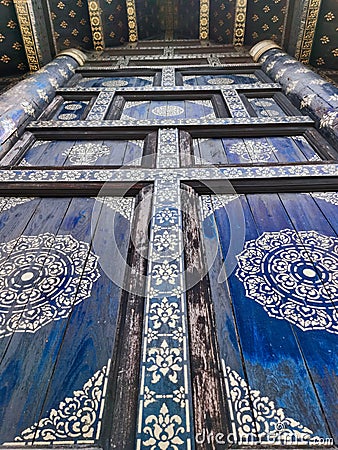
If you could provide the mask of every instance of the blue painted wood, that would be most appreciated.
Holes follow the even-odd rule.
[[[114,88],[125,87],[137,87],[152,86],[153,82],[146,78],[141,77],[99,77],[85,78],[79,81],[78,85],[82,87],[110,87]]]
[[[296,136],[292,138],[293,141],[299,148],[304,155],[307,161],[308,160],[318,160],[322,159],[317,153],[310,143],[308,143],[306,139],[302,136]]]
[[[258,79],[254,74],[243,74],[239,75],[231,74],[219,74],[215,75],[193,76],[195,77],[189,76],[183,77],[185,85],[197,86],[210,85],[222,85],[245,84],[254,84],[260,81]]]
[[[194,148],[195,156],[201,158],[201,164],[206,162],[212,164],[227,164],[228,160],[227,156],[223,148],[221,139],[194,139]]]
[[[56,166],[93,165],[91,166],[106,165],[123,166],[143,156],[143,147],[142,142],[139,144],[133,142],[118,140],[93,141],[87,140],[85,141],[80,140],[76,141],[41,141],[41,144],[30,148],[25,154],[18,165]],[[140,165],[139,161],[136,165]]]
[[[195,101],[191,100],[193,101],[185,101],[186,118],[202,118],[210,115],[211,113],[215,118],[214,111],[210,99],[206,105],[203,101],[203,104],[199,104],[198,101],[199,100]]]
[[[133,105],[133,102],[131,102],[127,101],[124,107],[123,114],[124,116],[128,116],[128,118],[137,119],[146,119],[148,116],[148,110],[149,112],[151,102],[149,101],[145,101],[141,103],[143,104],[138,104],[137,106]]]
[[[295,329],[302,351],[314,383],[333,437],[336,442],[338,438],[338,344],[337,334],[332,334],[325,331],[321,331],[303,332],[298,329]],[[295,208],[295,194],[281,194],[280,197],[294,228],[298,231],[309,230],[314,230],[323,235],[337,237],[338,226],[337,221],[333,220],[333,214],[338,217],[338,206],[332,205],[327,209],[328,202],[317,200],[322,203],[323,210],[321,211],[314,200],[310,195],[297,194],[297,207]],[[327,295],[332,298],[332,307],[337,305],[337,295],[326,291]],[[314,269],[317,265],[314,261]],[[315,353],[312,349],[316,349]]]
[[[23,158],[22,162],[29,165],[44,166],[63,166],[67,159],[67,155],[63,154],[74,146],[75,142],[73,141],[45,141],[45,143],[36,147],[35,146],[29,149],[25,154]]]
[[[14,333],[8,339],[8,344],[2,359],[0,371],[1,375],[0,385],[6,388],[2,389],[1,404],[0,434],[2,442],[11,441],[25,428],[32,425],[39,418],[40,410],[48,383],[60,344],[61,334],[55,348],[55,337],[57,333],[52,323],[46,326],[42,333]],[[33,216],[28,218],[27,224],[24,230],[19,228],[18,232],[27,236],[36,235],[47,232],[57,233],[69,204],[69,200],[57,199],[50,199],[41,201]],[[29,204],[21,205],[22,212],[33,206]],[[30,396],[33,390],[33,398]],[[49,333],[45,334],[48,328]]]
[[[84,114],[87,107],[90,101],[77,101],[73,100],[71,101],[64,101],[64,103],[58,107],[53,116],[52,119],[57,120],[67,121],[81,120],[85,118]]]
[[[206,253],[207,264],[210,269],[208,273],[215,314],[216,328],[219,340],[220,353],[226,364],[238,373],[243,379],[245,378],[244,369],[242,362],[241,350],[239,346],[239,339],[233,314],[233,309],[232,300],[227,283],[223,276],[224,266],[224,260],[221,249],[219,245],[219,238],[218,229],[214,214],[211,214],[203,220],[201,229]],[[235,219],[237,211],[229,205],[227,208],[227,214],[223,214],[223,228],[230,235],[231,232],[228,214],[232,214]],[[207,200],[212,205],[212,196],[204,196]],[[216,256],[214,251],[217,248]]]
[[[93,374],[107,364],[109,358],[112,358],[114,350],[115,334],[120,303],[121,289],[100,269],[101,276],[93,286],[90,298],[76,306],[69,317],[62,344],[54,369],[53,376],[49,385],[42,412],[42,416],[48,416],[50,411],[67,395],[72,396],[74,390],[81,388]],[[118,213],[116,215],[106,202],[100,211],[96,226],[92,224],[94,231],[92,240],[94,253],[100,257],[102,268],[111,265],[111,261],[116,261],[116,252],[119,251],[122,258],[126,260],[129,243],[130,227],[129,221]],[[67,222],[80,223],[75,211],[80,209],[78,204],[74,208],[75,216],[67,215]],[[122,265],[115,267],[114,272],[121,271],[120,279],[123,279],[125,267]],[[60,231],[64,233],[68,232],[68,224],[65,222]],[[90,222],[85,224],[87,239],[90,228]],[[118,250],[111,247],[114,240],[118,245]],[[77,225],[72,230],[72,235],[77,235]],[[78,203],[78,199],[72,202]],[[100,411],[96,411],[97,417]],[[87,199],[91,204],[92,200]]]
[[[1,437],[6,441],[11,441],[26,428],[32,426],[39,418],[48,417],[51,408],[58,408],[59,404],[66,396],[73,397],[73,390],[79,390],[99,370],[106,364],[113,351],[114,335],[120,294],[120,290],[102,271],[98,281],[94,283],[90,298],[85,299],[74,307],[69,317],[52,322],[38,330],[34,335],[16,333],[11,339],[1,366],[3,377],[1,385],[8,387],[3,397],[2,411],[3,416],[0,422]],[[114,233],[112,225],[113,210],[109,207],[101,208],[101,202],[98,207],[99,215],[98,223],[91,223],[91,215],[94,199],[80,199],[70,201],[63,199],[44,199],[41,203],[41,208],[29,223],[32,228],[27,228],[27,232],[37,233],[46,230],[59,236],[71,235],[78,240],[91,243],[91,225],[95,233],[95,252],[104,257],[114,236],[119,243],[119,251],[126,257],[129,239],[129,225],[125,218],[117,214]],[[75,304],[80,291],[74,296],[70,295],[69,300]],[[87,254],[83,254],[83,261],[79,262],[83,267],[86,263]],[[100,411],[93,411],[89,414],[95,413],[98,419]],[[65,439],[61,432],[60,440]],[[108,256],[115,258],[113,253]],[[75,437],[69,436],[68,440]]]
[[[278,105],[275,100],[271,97],[260,97],[258,98],[249,98],[250,105],[251,105],[257,114],[258,117],[283,117],[287,115]]]
[[[306,161],[307,159],[304,154],[295,143],[292,138],[288,137],[272,137],[268,138],[269,142],[276,148],[279,150],[276,153],[279,162],[293,162]]]
[[[141,139],[140,141],[132,141],[126,142],[125,151],[123,158],[122,165],[133,165],[140,166],[142,162],[143,150],[144,143]]]
[[[233,272],[229,278],[229,286],[233,301],[236,321],[238,328],[248,382],[252,388],[260,390],[262,394],[267,396],[276,402],[276,406],[284,408],[288,416],[300,421],[319,435],[329,436],[329,432],[325,426],[325,420],[299,347],[289,323],[269,317],[258,303],[246,297],[242,283]],[[248,202],[242,198],[242,203],[246,221],[246,240],[255,239],[265,231],[273,231],[285,228],[288,224],[283,222],[283,209],[277,196],[269,195],[248,196]],[[215,215],[219,231],[223,254],[226,254],[229,246],[229,239],[226,227],[224,225],[224,210],[217,210]]]

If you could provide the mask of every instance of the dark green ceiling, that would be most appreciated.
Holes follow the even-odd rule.
[[[245,32],[239,44],[249,46],[264,39],[271,39],[282,45],[292,54],[297,54],[296,43],[309,33],[309,29],[301,29],[301,21],[298,16],[307,5],[311,4],[310,0],[247,0],[245,16]],[[139,40],[199,39],[200,13],[200,0],[132,0],[135,4],[138,36]],[[26,1],[38,3],[43,7],[45,24],[50,33],[50,42],[42,42],[42,45],[50,45],[52,55],[64,49],[74,47],[86,50],[94,50],[93,36],[88,5],[92,0],[43,0],[39,3],[34,0]],[[28,70],[28,66],[17,16],[13,0],[0,0],[0,76],[18,75]],[[328,70],[338,69],[338,0],[322,0],[309,61],[315,67]],[[128,42],[129,38],[127,4],[129,0],[95,0],[101,12],[102,31],[105,48],[120,46]],[[218,44],[234,44],[234,34],[238,28],[238,15],[236,11],[239,0],[210,0],[209,25],[209,40]]]

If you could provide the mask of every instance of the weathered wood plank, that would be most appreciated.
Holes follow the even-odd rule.
[[[197,207],[198,198],[191,188],[185,188],[183,194],[183,217],[185,242],[190,244],[185,246],[186,281],[187,286],[192,286],[187,291],[187,299],[190,335],[190,344],[191,366],[195,429],[197,434],[204,431],[216,433],[229,431],[225,418],[224,393],[222,386],[222,377],[220,373],[221,367],[215,330],[215,321],[214,312],[208,290],[208,277],[204,275],[204,256],[202,252],[202,247],[199,217]],[[214,442],[209,443],[205,442],[197,447],[200,449],[216,449],[218,445]]]
[[[135,444],[135,431],[138,402],[139,372],[141,356],[141,338],[142,334],[144,299],[139,293],[144,290],[143,279],[147,269],[148,229],[150,218],[152,187],[148,186],[141,191],[137,199],[137,203],[130,247],[128,253],[128,265],[126,273],[126,289],[122,300],[118,328],[118,338],[115,349],[114,359],[116,363],[112,372],[107,395],[113,399],[107,406],[105,417],[106,432],[105,437],[110,440],[111,447],[123,450],[134,450]]]

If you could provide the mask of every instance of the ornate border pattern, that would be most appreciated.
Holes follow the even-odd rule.
[[[282,445],[290,444],[299,445],[314,445],[324,439],[314,435],[313,431],[303,425],[298,421],[292,418],[286,417],[283,409],[276,406],[274,401],[268,397],[262,395],[260,391],[252,389],[245,380],[222,360],[222,365],[225,382],[228,403],[232,425],[232,432],[235,439],[232,444],[259,444]]]
[[[226,90],[222,89],[222,95],[232,117],[235,118],[250,118],[250,116],[248,112],[237,91],[238,90],[232,90],[228,89]]]
[[[140,119],[136,121],[127,119],[94,121],[89,120],[71,121],[32,121],[27,130],[48,128],[54,130],[60,128],[89,128],[93,129],[104,128],[116,128],[124,126],[141,127],[146,127],[148,126],[169,128],[179,126],[200,126],[204,125],[225,126],[232,126],[241,125],[253,127],[262,125],[289,124],[313,125],[312,119],[307,116],[285,116],[283,117],[248,117],[216,118],[188,119],[184,118],[180,119]]]
[[[103,27],[101,15],[101,10],[99,0],[90,0],[88,3],[88,8],[90,20],[93,42],[94,49],[97,51],[102,51],[105,47]]]
[[[192,447],[192,399],[189,375],[189,349],[184,278],[184,257],[182,237],[181,199],[179,179],[172,178],[169,171],[169,177],[161,176],[156,178],[154,187],[148,269],[149,280],[146,294],[144,328],[142,347],[141,378],[137,432],[137,449],[171,448],[176,450]],[[179,168],[179,142],[177,129],[159,129],[156,167],[165,168]],[[164,440],[167,446],[163,446]]]
[[[172,67],[164,67],[162,70],[161,87],[171,87],[169,88],[175,87],[176,83],[175,76],[175,69]]]
[[[126,4],[128,20],[129,40],[129,42],[134,43],[138,40],[137,20],[136,11],[135,0],[126,0]]]
[[[108,87],[92,87],[88,88],[84,87],[77,87],[61,88],[57,90],[57,93],[66,93],[68,94],[81,92],[92,93],[103,91],[108,91],[114,89],[123,92],[138,92],[142,93],[146,92],[148,93],[160,91],[187,91],[185,92],[194,91],[201,91],[201,86],[179,86],[163,86],[127,87],[110,88]],[[203,91],[222,89],[223,90],[227,89],[232,90],[246,90],[250,91],[261,90],[263,86],[265,91],[281,91],[281,86],[277,83],[265,83],[248,84],[236,84],[236,88],[230,86],[226,88],[222,85],[207,85],[203,86]],[[161,65],[161,69],[174,69],[174,66],[167,67],[163,68]],[[112,71],[111,67],[106,70]]]
[[[210,7],[210,1],[208,0],[200,0],[200,31],[199,29],[200,35],[200,40],[208,40],[209,38],[209,27]]]
[[[52,409],[48,417],[41,419],[31,427],[24,430],[13,442],[5,443],[5,445],[12,446],[38,444],[36,445],[67,444],[71,445],[78,444],[94,444],[100,435],[104,407],[106,396],[107,386],[111,360],[108,360],[108,364],[94,374],[84,385],[81,390],[74,391],[73,397],[66,397],[59,405],[57,409]]]
[[[236,46],[244,46],[245,30],[246,19],[247,5],[247,0],[236,0],[235,20],[233,40],[233,44]]]
[[[29,6],[27,0],[14,0],[14,3],[17,14],[21,32],[27,57],[28,64],[31,71],[36,71],[40,69],[40,65],[38,51],[33,31],[33,27],[30,16]]]
[[[321,4],[321,0],[309,0],[307,3],[307,8],[304,8],[306,12],[306,16],[303,23],[303,34],[301,38],[297,43],[297,46],[295,56],[298,60],[304,64],[309,64],[313,42],[314,37]]]
[[[103,92],[100,92],[93,105],[89,113],[86,118],[86,120],[95,121],[99,121],[104,120],[106,114],[107,114],[115,93],[114,91],[110,92],[106,92],[102,91]]]
[[[28,169],[19,168],[17,169],[5,169],[0,171],[0,183],[12,182],[19,183],[29,183],[42,182],[46,184],[57,182],[102,182],[106,181],[117,182],[130,182],[131,180],[146,181],[153,181],[158,178],[177,180],[189,180],[193,179],[202,180],[211,180],[249,178],[272,178],[295,177],[324,176],[338,176],[338,164],[330,163],[328,164],[302,164],[286,165],[282,166],[278,165],[260,166],[238,166],[214,168],[215,167],[207,168],[176,169],[174,173],[169,168],[157,169],[121,169],[118,171],[111,169],[79,170],[81,169],[48,170],[32,168]]]

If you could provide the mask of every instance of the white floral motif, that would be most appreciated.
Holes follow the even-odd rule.
[[[3,212],[12,208],[18,205],[26,203],[35,199],[35,197],[0,197],[0,211]]]
[[[161,264],[154,264],[152,272],[152,275],[156,281],[156,285],[160,285],[164,283],[164,282],[168,282],[170,284],[175,284],[177,278],[179,274],[179,268],[178,264],[174,263],[170,263],[167,261],[165,261]]]
[[[288,86],[287,86],[285,91],[287,95],[288,94],[294,92],[299,82],[299,80],[295,80],[297,81],[290,82]]]
[[[316,94],[307,94],[309,95],[305,95],[300,105],[300,108],[303,109],[303,108],[311,106],[312,101],[316,96]]]
[[[90,164],[95,162],[101,157],[110,155],[110,149],[106,145],[102,145],[91,143],[86,143],[84,144],[79,144],[67,150],[62,153],[63,156],[68,156],[71,163],[76,164]]]
[[[155,402],[156,401],[155,398],[156,393],[157,392],[150,390],[148,386],[145,386],[144,391],[144,406],[146,407],[150,404]]]
[[[310,429],[304,426],[298,421],[292,418],[286,417],[283,409],[276,406],[274,401],[263,395],[257,390],[252,389],[247,383],[237,372],[233,370],[222,361],[224,375],[227,388],[229,409],[232,411],[236,422],[235,424],[237,435],[241,441],[245,442],[245,438],[249,438],[248,443],[254,435],[261,443],[267,442],[272,443],[291,444],[293,439],[299,443],[316,442],[317,438]]]
[[[35,115],[35,110],[32,104],[27,101],[23,101],[21,105],[23,108],[25,113],[32,117],[36,116]]]
[[[182,422],[181,416],[175,415],[170,416],[168,408],[164,402],[161,408],[159,417],[152,415],[148,416],[145,421],[146,426],[144,428],[143,432],[149,436],[149,439],[143,442],[143,446],[150,447],[150,450],[179,450],[179,446],[185,443],[184,442],[179,435],[185,432],[184,426],[181,426]]]
[[[162,233],[159,233],[155,234],[153,242],[153,246],[156,253],[161,253],[167,251],[171,251],[170,255],[171,255],[172,259],[174,256],[177,257],[177,255],[173,253],[177,247],[178,243],[178,234],[176,234],[180,231],[171,228],[170,231],[166,230],[162,231]]]
[[[275,78],[277,82],[284,74],[287,70],[285,67],[284,69],[281,69],[276,73]]]
[[[47,94],[45,90],[39,89],[37,89],[37,93],[38,93],[40,99],[45,100],[43,101],[48,102],[49,99]]]
[[[338,304],[338,238],[323,235],[313,231],[297,231],[286,229],[278,232],[265,232],[255,240],[246,242],[244,250],[237,257],[239,267],[235,275],[243,282],[246,295],[261,305],[270,317],[287,320],[304,331],[311,330],[323,330],[333,333],[338,333],[338,318],[336,308]]]
[[[178,213],[177,209],[173,209],[169,208],[165,207],[167,208],[163,208],[160,212],[156,213],[155,219],[159,222],[157,223],[163,224],[167,222],[170,224],[174,224],[177,223],[178,217]]]
[[[182,362],[181,351],[179,348],[169,347],[168,343],[164,340],[159,348],[150,348],[148,351],[148,355],[147,362],[151,364],[147,371],[152,372],[152,383],[155,384],[159,382],[162,376],[168,376],[169,380],[173,383],[177,383],[178,379],[178,372],[182,371]]]
[[[134,202],[133,198],[129,197],[126,198],[122,197],[110,197],[106,196],[104,197],[96,197],[95,200],[100,202],[117,212],[124,217],[130,221],[133,213],[133,208]]]
[[[335,122],[338,122],[338,112],[336,111],[330,111],[323,115],[323,116],[320,122],[320,128],[327,127],[333,127],[333,126]]]
[[[149,315],[150,313],[150,318],[153,322],[153,328],[157,330],[164,324],[166,324],[171,328],[175,328],[178,320],[180,319],[180,311],[178,305],[175,301],[170,303],[165,296],[160,303],[153,303],[150,310]]]
[[[261,162],[268,161],[274,153],[278,151],[278,148],[269,143],[265,142],[261,142],[247,139],[245,142],[241,142],[234,144],[229,147],[229,152],[236,154],[246,160],[256,162]]]
[[[310,194],[312,195],[312,196],[319,199],[338,206],[338,193],[336,192],[314,192]]]
[[[33,333],[54,320],[58,320],[68,317],[74,306],[90,296],[92,285],[98,279],[100,275],[97,269],[98,257],[89,251],[89,244],[78,241],[70,235],[60,235],[56,236],[50,233],[46,233],[36,236],[22,236],[16,239],[0,245],[0,337],[11,335],[16,332],[24,332]]]
[[[203,220],[204,220],[211,215],[217,210],[223,208],[228,204],[239,197],[237,194],[225,194],[221,195],[215,195],[210,197],[208,196],[201,196],[202,216]]]
[[[78,103],[74,102],[65,102],[64,107],[64,109],[72,111],[76,111],[82,109],[82,105]]]
[[[31,427],[24,430],[19,436],[15,438],[15,442],[20,442],[29,441],[51,443],[63,440],[90,439],[97,438],[96,434],[97,422],[102,401],[105,380],[109,370],[110,363],[98,371],[86,382],[81,390],[74,391],[73,397],[67,397],[59,404],[58,409],[52,409],[48,417],[42,419]]]

